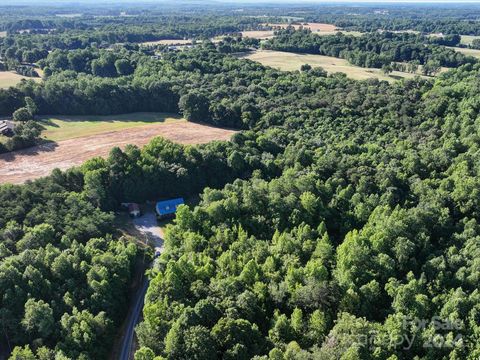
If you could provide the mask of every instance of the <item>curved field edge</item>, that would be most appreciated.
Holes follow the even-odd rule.
[[[216,140],[228,140],[237,131],[184,121],[172,121],[168,122],[135,127],[127,129],[102,133],[78,138],[73,138],[56,142],[50,142],[26,149],[0,155],[0,183],[11,183],[18,184],[41,177],[49,175],[54,168],[65,170],[71,167],[80,165],[86,160],[99,156],[103,157],[107,156],[112,148],[116,146],[123,148],[129,143],[141,147],[147,144],[152,138],[159,136],[181,144],[201,144]]]

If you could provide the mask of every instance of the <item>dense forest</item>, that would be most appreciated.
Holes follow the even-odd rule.
[[[256,171],[250,180],[238,180],[221,190],[205,190],[199,207],[181,210],[174,226],[167,231],[166,251],[148,293],[145,320],[137,330],[142,346],[138,359],[153,359],[157,354],[170,358],[270,358],[274,359],[363,358],[476,358],[478,354],[478,280],[475,259],[478,253],[477,216],[475,201],[477,171],[473,162],[477,133],[468,130],[476,120],[478,109],[475,104],[478,66],[468,66],[442,76],[434,87],[420,80],[391,85],[369,82],[339,84],[345,80],[297,75],[290,80],[277,78],[285,95],[301,83],[303,89],[302,114],[290,117],[276,128],[278,144],[283,133],[289,140],[285,149],[273,155],[283,174],[273,178]],[[415,323],[424,319],[423,327]],[[271,125],[265,133],[274,132]]]
[[[356,38],[344,35],[316,36],[307,31],[286,29],[263,46],[286,51],[310,52],[346,58],[353,63],[379,67],[396,61],[449,65],[456,68],[429,79],[417,78],[390,83],[374,79],[355,81],[342,74],[329,75],[320,68],[304,67],[302,71],[282,72],[231,54],[260,43],[231,36],[216,43],[207,41],[184,51],[142,49],[128,44],[105,49],[90,42],[74,47],[53,46],[36,60],[45,73],[43,82],[23,81],[18,86],[0,90],[0,115],[11,115],[23,125],[14,141],[29,141],[39,136],[36,114],[114,114],[137,111],[177,112],[187,119],[241,130],[228,141],[185,147],[157,137],[141,149],[129,144],[125,149],[113,148],[108,157],[91,159],[81,166],[21,185],[0,184],[0,291],[1,347],[7,349],[11,360],[107,359],[127,310],[131,281],[144,250],[118,230],[117,215],[121,202],[201,195],[198,206],[182,206],[165,234],[165,250],[147,276],[151,278],[141,322],[136,329],[139,345],[135,360],[184,359],[390,359],[477,359],[480,355],[480,211],[479,125],[480,99],[478,95],[480,64],[416,34],[372,33]],[[9,45],[26,52],[43,46],[39,38],[64,40],[64,33],[18,34],[10,27]],[[83,31],[72,25],[65,33]],[[229,24],[226,16],[217,25]]]
[[[310,8],[302,13],[305,21],[322,22],[333,24],[342,29],[366,32],[373,32],[378,30],[401,31],[415,31],[426,34],[438,33],[447,34],[480,35],[480,25],[477,20],[480,14],[480,7],[473,2],[469,8],[452,3],[445,3],[440,6],[438,4],[418,3],[407,6],[392,3],[375,6],[371,4],[364,6],[360,5],[352,6],[320,6],[316,8]]]
[[[145,320],[137,330],[142,347],[136,357],[148,359],[160,354],[168,358],[249,358],[253,356],[327,358],[350,354],[359,358],[402,356],[475,358],[477,339],[478,280],[475,274],[476,235],[475,180],[477,174],[473,159],[476,149],[476,132],[467,130],[474,125],[478,110],[475,104],[478,66],[467,65],[440,77],[436,85],[419,79],[391,85],[375,81],[356,82],[342,77],[317,76],[316,72],[282,73],[222,54],[211,48],[182,53],[181,57],[206,58],[202,68],[209,78],[232,63],[244,64],[242,68],[234,67],[237,79],[243,73],[243,86],[255,93],[260,109],[251,131],[237,135],[231,143],[182,150],[181,146],[157,140],[142,150],[115,151],[108,160],[87,162],[74,187],[91,203],[107,211],[125,197],[140,201],[150,196],[185,194],[209,186],[223,186],[214,179],[232,182],[222,190],[205,190],[198,208],[180,210],[175,225],[167,232],[166,247],[148,293]],[[379,341],[399,333],[416,340],[409,350]],[[436,329],[430,321],[435,315],[458,326],[447,331]],[[376,333],[373,348],[351,339]],[[215,95],[211,98],[209,108],[191,110],[207,112],[227,99]],[[417,328],[407,319],[427,319],[427,328]],[[66,175],[56,174],[44,182],[56,181]],[[442,346],[422,346],[442,339]],[[27,347],[15,353],[30,352]]]

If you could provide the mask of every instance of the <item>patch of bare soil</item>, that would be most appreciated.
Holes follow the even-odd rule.
[[[30,180],[49,175],[53,169],[58,168],[64,170],[81,164],[85,161],[94,157],[100,156],[104,157],[108,155],[111,149],[116,146],[123,147],[128,144],[133,144],[141,147],[146,144],[155,136],[161,136],[172,141],[183,144],[198,144],[205,143],[215,140],[229,140],[236,131],[184,121],[182,122],[161,123],[112,132],[61,141],[57,143],[48,143],[22,150],[0,155],[0,183],[13,183],[18,184]]]

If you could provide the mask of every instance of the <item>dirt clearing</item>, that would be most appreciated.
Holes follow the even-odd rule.
[[[258,39],[262,40],[263,39],[268,39],[274,37],[274,31],[272,30],[250,30],[248,31],[244,31],[240,34],[242,34],[242,37],[246,37]]]
[[[339,29],[335,26],[335,25],[323,23],[313,23],[291,24],[280,24],[276,23],[278,24],[267,24],[270,26],[274,28],[287,28],[288,26],[292,26],[297,30],[302,27],[305,29],[309,29],[313,32],[333,32]]]
[[[54,143],[49,143],[22,150],[0,155],[0,184],[7,183],[13,183],[17,184],[44,176],[49,175],[54,168],[65,170],[71,167],[81,165],[84,161],[97,156],[107,156],[112,148],[116,146],[123,147],[128,144],[142,146],[148,143],[154,136],[161,136],[172,141],[183,144],[198,144],[205,143],[215,140],[229,140],[236,131],[183,121],[149,125],[128,129],[61,141]]]

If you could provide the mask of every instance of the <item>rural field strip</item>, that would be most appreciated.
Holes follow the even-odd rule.
[[[403,78],[413,78],[416,74],[394,71],[388,76],[382,73],[380,69],[358,67],[360,66],[351,65],[347,60],[328,56],[309,54],[305,54],[265,50],[259,50],[240,56],[258,62],[264,65],[279,69],[285,71],[292,71],[299,70],[303,64],[308,64],[314,67],[319,66],[329,73],[342,72],[352,79],[361,80],[372,78],[377,78],[381,80],[394,81]]]
[[[78,138],[60,141],[56,143],[48,143],[22,150],[0,155],[0,183],[13,183],[18,184],[50,174],[53,169],[58,168],[65,170],[71,167],[81,165],[84,161],[97,156],[106,157],[114,146],[123,147],[128,144],[142,146],[146,144],[155,136],[161,136],[172,141],[183,144],[198,144],[205,143],[215,140],[229,140],[235,131],[189,122],[183,121],[148,125],[119,131],[115,131]]]
[[[39,82],[43,79],[39,78],[37,78],[27,77],[23,76],[11,71],[0,71],[0,88],[6,88],[17,85],[22,79],[31,80],[35,80],[33,81]]]

